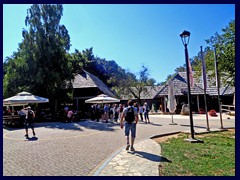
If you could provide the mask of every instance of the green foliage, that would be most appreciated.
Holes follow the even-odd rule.
[[[229,25],[225,28],[222,29],[222,36],[217,33],[209,39],[206,40],[209,46],[208,46],[204,49],[203,54],[206,66],[206,69],[208,73],[209,77],[213,79],[215,76],[215,60],[214,51],[216,48],[216,57],[218,61],[218,70],[220,78],[222,85],[231,84],[229,85],[235,86],[235,21],[230,21]],[[194,62],[195,64],[193,66],[197,77],[201,76],[202,69],[201,56],[200,51],[197,56],[194,57]]]
[[[143,66],[142,65],[142,69],[135,75],[134,74],[128,73],[126,78],[125,79],[121,79],[119,82],[118,88],[120,93],[121,93],[121,96],[123,96],[130,99],[130,98],[134,98],[137,99],[138,103],[141,105],[142,105],[141,96],[143,94],[148,95],[148,88],[149,86],[153,88],[154,88],[154,86],[155,80],[150,78],[149,77],[149,71],[147,67]]]
[[[41,5],[35,4],[28,9],[25,23],[28,28],[22,30],[23,41],[19,45],[18,52],[13,54],[13,56],[7,59],[4,68],[4,96],[7,97],[11,95],[14,95],[20,91],[23,90],[50,98],[50,102],[54,104],[54,100],[61,97],[59,95],[62,89],[61,86],[65,79],[72,79],[72,73],[66,53],[70,47],[70,38],[67,30],[64,25],[59,25],[63,10],[62,5],[53,5],[45,4]]]
[[[27,28],[22,31],[23,40],[19,44],[18,52],[13,52],[12,56],[6,58],[3,64],[3,92],[4,98],[10,97],[21,91],[27,91],[50,99],[50,103],[53,108],[56,100],[58,103],[63,102],[71,101],[73,94],[71,82],[75,74],[79,73],[83,68],[96,76],[112,89],[119,97],[123,96],[131,98],[135,97],[141,105],[141,94],[148,92],[147,87],[152,86],[157,82],[149,76],[149,69],[143,65],[141,70],[136,74],[129,72],[122,68],[113,60],[108,60],[95,56],[92,47],[81,51],[76,49],[74,53],[69,54],[70,45],[70,37],[65,26],[60,24],[61,17],[63,14],[63,9],[62,5],[38,4],[34,4],[28,9],[25,21]],[[206,40],[209,45],[204,49],[204,54],[207,70],[211,71],[214,76],[214,59],[213,48],[216,47],[219,64],[219,68],[220,76],[224,74],[226,78],[225,82],[235,84],[235,21],[231,21],[227,27],[223,29],[223,35],[216,34],[208,40]],[[201,59],[199,55],[195,57],[191,60],[192,66],[195,71],[201,72]],[[185,65],[175,69],[175,72],[185,71]],[[173,75],[169,75],[166,80],[167,82]],[[166,82],[162,82],[161,86]],[[196,75],[200,76],[200,73]]]
[[[215,79],[215,61],[214,50],[216,47],[216,52],[218,63],[218,69],[220,80],[223,86],[229,84],[233,86],[235,86],[235,20],[233,20],[229,22],[229,23],[226,27],[222,29],[222,34],[215,33],[215,35],[206,40],[208,46],[203,50],[203,54],[206,66],[206,70],[208,73],[208,77],[211,79]],[[191,66],[195,73],[194,76],[197,77],[201,77],[202,75],[202,70],[201,53],[199,52],[198,54],[191,59]],[[186,70],[186,65],[178,67],[175,69],[175,73],[181,72],[185,72]],[[170,75],[169,75],[165,81],[165,82],[160,83],[162,84],[166,83],[174,74]],[[211,85],[215,85],[213,80]],[[199,44],[199,48],[200,50],[200,46]]]
[[[222,80],[225,82],[235,86],[235,20],[232,20],[226,27],[222,29],[223,33],[224,34],[220,35],[217,33],[212,37],[205,41],[209,44],[212,51],[216,48],[216,52],[219,65],[218,67],[220,75],[223,79],[225,77],[227,78]],[[208,60],[207,58],[206,61]]]
[[[4,63],[3,71],[4,75],[3,86],[5,98],[12,96],[21,91],[28,91],[37,95],[49,98],[51,106],[55,108],[55,101],[56,103],[71,101],[72,95],[72,90],[71,79],[83,69],[85,69],[96,76],[116,92],[119,96],[123,94],[122,90],[128,87],[136,85],[139,91],[143,91],[143,86],[156,83],[154,79],[148,79],[147,69],[141,72],[140,78],[138,80],[135,75],[122,69],[114,60],[107,60],[94,56],[93,52],[93,48],[89,48],[82,51],[76,49],[74,53],[69,54],[68,51],[71,45],[70,42],[70,37],[66,28],[64,25],[60,25],[61,16],[63,15],[63,9],[62,5],[38,4],[33,4],[27,11],[27,15],[25,20],[25,24],[28,29],[23,29],[22,33],[23,41],[19,43],[18,51],[13,53],[12,57],[7,57]]]

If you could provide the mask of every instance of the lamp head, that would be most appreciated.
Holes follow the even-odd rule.
[[[191,34],[189,31],[184,30],[180,35],[180,36],[182,40],[182,42],[184,46],[188,45],[190,37],[190,33]]]

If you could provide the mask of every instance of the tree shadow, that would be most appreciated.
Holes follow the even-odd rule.
[[[119,126],[119,124],[110,123],[100,122],[93,121],[89,120],[84,120],[86,121],[74,122],[65,123],[57,122],[51,122],[35,123],[35,128],[40,127],[50,128],[55,129],[69,130],[84,131],[84,128],[88,129],[92,129],[102,131],[115,131],[115,126]]]

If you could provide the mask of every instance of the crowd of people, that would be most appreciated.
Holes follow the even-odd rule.
[[[107,123],[110,122],[120,122],[125,106],[124,104],[105,104],[101,106],[100,104],[94,104],[89,108],[90,118],[92,120],[96,120],[98,123],[100,120]],[[143,106],[139,105],[135,102],[133,105],[137,112],[140,117],[140,119],[141,121],[147,123],[145,124],[150,123],[149,116],[149,114],[150,108],[146,101]]]
[[[134,151],[133,145],[136,133],[136,125],[138,121],[138,120],[147,123],[145,124],[150,123],[149,116],[150,107],[149,106],[146,101],[142,106],[137,104],[136,102],[129,101],[127,107],[123,104],[103,104],[105,105],[95,104],[91,105],[90,110],[89,108],[90,119],[92,120],[96,120],[97,122],[101,121],[106,123],[111,122],[120,123],[122,129],[123,127],[123,119],[125,119],[125,134],[127,138],[127,145],[126,150],[131,149],[129,150]],[[16,114],[20,116],[20,117],[23,121],[25,126],[25,136],[28,140],[29,138],[28,128],[32,129],[32,133],[35,138],[36,134],[34,128],[34,120],[36,116],[34,112],[29,105],[28,107],[27,107],[22,109],[18,111],[16,111]],[[69,109],[69,107],[65,107],[62,112],[61,115],[63,118],[64,122],[75,122],[78,114],[78,111]],[[127,113],[128,115],[127,108],[128,110],[131,106],[134,111],[134,119],[133,123],[128,123],[126,119]],[[13,112],[11,112],[10,108],[7,108],[4,114],[12,114],[13,116]],[[129,132],[131,132],[131,142],[129,139]],[[40,112],[39,116],[43,116]]]

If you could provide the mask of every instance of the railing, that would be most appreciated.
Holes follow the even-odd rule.
[[[24,121],[17,115],[4,115],[3,118],[3,124],[6,125],[23,125]]]
[[[224,111],[228,112],[229,114],[233,114],[234,113],[235,115],[235,106],[233,105],[221,105],[221,110]]]

